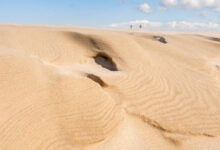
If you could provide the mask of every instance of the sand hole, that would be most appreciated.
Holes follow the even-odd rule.
[[[212,37],[209,39],[216,42],[220,42],[220,38]]]
[[[168,137],[164,137],[165,139],[166,140],[170,143],[176,146],[180,146],[181,144],[181,142],[174,138]]]
[[[118,71],[116,64],[113,62],[112,58],[111,58],[106,54],[102,53],[98,53],[94,58],[95,62],[100,65],[104,68],[105,68],[111,71]]]
[[[93,51],[100,51],[105,50],[112,51],[112,50],[111,46],[104,41],[99,36],[95,35],[85,34],[74,32],[66,32],[66,34],[72,38],[71,41],[72,39],[76,42],[82,46]]]
[[[154,40],[155,39],[160,42],[166,44],[167,42],[165,38],[161,36],[154,36]]]
[[[220,65],[216,65],[216,67],[215,65],[216,69],[220,71]]]
[[[100,85],[100,86],[105,87],[107,86],[101,78],[93,74],[88,74],[87,77]]]

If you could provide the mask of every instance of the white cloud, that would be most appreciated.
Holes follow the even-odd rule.
[[[178,1],[176,0],[160,0],[161,5],[167,7],[172,7],[177,5],[178,3]]]
[[[137,26],[137,27],[141,24],[142,26],[148,28],[146,27],[153,28],[157,28],[162,26],[162,23],[158,22],[151,22],[147,20],[134,20],[136,21],[132,21],[124,23],[117,23],[110,25],[110,27],[117,28],[125,28],[130,26],[131,25],[135,26],[133,27]]]
[[[164,8],[173,7],[178,7],[190,9],[197,9],[206,8],[210,8],[216,11],[220,11],[220,0],[160,0],[161,7],[166,7]]]
[[[220,24],[210,22],[210,23],[192,22],[182,21],[178,21],[180,22],[174,21],[165,23],[157,22],[152,22],[148,20],[135,20],[137,21],[133,21],[125,23],[118,23],[110,25],[110,27],[117,28],[130,28],[128,27],[132,24],[134,27],[138,28],[138,27],[141,23],[145,30],[162,30],[179,31],[186,31],[193,32],[198,31],[216,32],[220,32]]]
[[[216,11],[220,12],[220,7],[216,7],[218,8],[215,8],[215,12]]]
[[[173,22],[168,22],[167,25],[172,28],[174,29],[175,27],[176,29],[177,23],[176,21],[171,21]]]
[[[182,0],[180,4],[181,5],[186,8],[201,8],[202,6],[201,2],[203,1],[201,0]]]
[[[143,5],[142,3],[139,7],[139,10],[144,11],[142,12],[148,13],[152,12],[151,8],[150,8],[149,4],[145,3]]]
[[[182,21],[180,22],[176,22],[175,26],[171,26],[172,28],[183,31],[185,30],[188,31],[213,31],[217,30],[215,31],[220,31],[220,24],[212,23],[206,23],[192,22]]]
[[[203,12],[198,12],[196,15],[200,17],[205,17],[209,16],[209,12],[205,11],[201,11]]]
[[[167,10],[167,8],[163,6],[159,6],[158,9],[161,10]]]

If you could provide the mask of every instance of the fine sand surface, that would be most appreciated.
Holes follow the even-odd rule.
[[[0,29],[0,150],[220,150],[220,34],[215,33],[179,33],[157,32],[121,31],[92,29],[76,27],[59,27],[20,25],[11,25],[1,24]]]

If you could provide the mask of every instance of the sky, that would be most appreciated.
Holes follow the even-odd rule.
[[[199,31],[220,32],[220,0],[0,0],[0,23],[7,23],[41,24],[50,25],[62,25],[85,26],[103,28],[128,28],[132,23],[133,28],[137,28],[141,23],[144,29],[153,30],[163,30],[186,31]]]

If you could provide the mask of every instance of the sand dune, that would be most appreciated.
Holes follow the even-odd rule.
[[[144,32],[103,30],[74,27],[51,27],[19,25],[7,25],[1,24],[0,30],[0,150],[167,150],[220,150],[220,34],[194,33]]]

